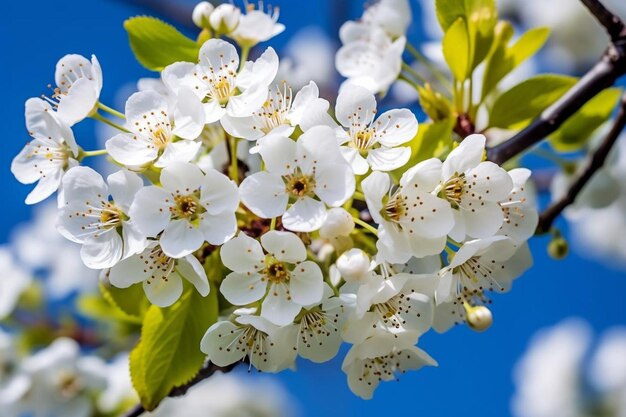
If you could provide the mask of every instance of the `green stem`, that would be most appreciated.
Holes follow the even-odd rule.
[[[362,227],[371,233],[377,236],[378,236],[378,230],[368,223],[355,216],[353,216],[354,222]]]
[[[397,79],[405,82],[412,86],[417,92],[418,90],[419,84],[403,75],[400,75]]]
[[[238,170],[237,149],[238,139],[234,137],[229,137],[230,153],[230,171],[229,169],[230,178],[236,183],[238,183]]]
[[[81,151],[79,156],[81,160],[87,157],[89,157],[105,155],[108,153],[106,149],[101,149],[103,150],[85,151]]]
[[[130,133],[128,130],[117,124],[109,120],[98,113],[93,113],[90,117],[101,122],[106,124],[121,131],[126,133]]]
[[[276,217],[274,217],[271,219],[270,226],[270,230],[275,230],[276,224]]]
[[[366,201],[363,193],[358,191],[355,191],[353,195],[353,198],[360,201]]]
[[[98,108],[112,115],[125,120],[126,118],[124,114],[108,106],[107,106],[100,102],[98,102],[97,105]]]
[[[243,69],[248,58],[250,50],[250,48],[249,46],[245,46],[241,48],[240,64],[239,71],[240,73]]]
[[[427,80],[423,77],[414,69],[409,65],[403,62],[402,65],[402,69],[408,73],[412,76],[417,80],[423,84],[427,84]]]
[[[452,85],[443,73],[429,60],[416,48],[411,44],[407,42],[406,45],[406,49],[413,57],[424,65],[440,82],[444,87],[450,91],[452,91]]]

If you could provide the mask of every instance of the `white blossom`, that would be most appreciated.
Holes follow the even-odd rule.
[[[296,142],[287,137],[276,135],[265,138],[259,151],[265,163],[266,170],[251,175],[242,182],[240,188],[242,202],[255,214],[264,218],[271,218],[281,216],[284,227],[292,231],[309,232],[319,229],[327,219],[326,204],[333,207],[341,206],[354,193],[355,180],[350,168],[341,155],[333,130],[325,126],[318,126],[302,134]]]
[[[327,218],[319,231],[321,238],[330,239],[342,236],[349,236],[354,229],[355,225],[354,219],[352,217],[346,210],[340,207],[334,207],[327,210]]]
[[[145,236],[156,237],[160,234],[159,241],[163,253],[169,257],[180,258],[190,254],[201,247],[205,240],[214,245],[221,245],[235,235],[237,228],[235,213],[239,203],[239,199],[236,185],[224,175],[214,170],[209,170],[204,173],[196,166],[190,163],[174,162],[162,170],[160,178],[161,186],[148,186],[137,191],[129,212],[130,216],[136,223],[138,228]]]
[[[220,253],[223,264],[232,271],[221,284],[220,291],[228,301],[236,305],[244,306],[262,299],[261,316],[274,324],[283,326],[292,322],[303,306],[319,303],[323,294],[323,275],[318,265],[311,261],[306,260],[307,255],[305,246],[299,238],[293,233],[277,231],[270,231],[261,236],[261,243],[243,233],[224,244]]]
[[[189,137],[198,137],[206,124],[220,120],[226,114],[235,117],[247,117],[262,107],[268,96],[268,87],[275,77],[279,64],[277,55],[273,49],[269,47],[255,62],[247,61],[239,73],[240,60],[234,45],[219,39],[210,39],[201,46],[199,54],[199,63],[179,62],[170,65],[163,70],[162,75],[163,81],[178,97],[177,105],[174,114],[175,123],[184,127]]]
[[[200,142],[189,140],[176,140],[176,136],[188,139],[194,139],[198,136],[188,135],[185,126],[174,125],[169,114],[168,104],[165,98],[155,91],[143,91],[132,94],[126,103],[126,128],[131,133],[119,133],[106,142],[106,149],[110,156],[118,162],[127,166],[135,166],[139,167],[154,161],[154,166],[162,168],[175,161],[188,162],[193,159],[200,147]]]
[[[513,188],[507,199],[499,202],[504,215],[504,220],[499,233],[512,239],[518,243],[523,243],[533,236],[537,227],[538,221],[538,215],[533,190],[528,188],[533,186],[528,181],[531,175],[531,171],[525,168],[517,168],[509,171],[508,173],[513,181]]]
[[[32,276],[16,263],[16,260],[8,247],[0,247],[0,270],[2,270],[2,275],[0,279],[0,319],[3,319],[11,315],[17,304],[21,295],[28,289],[32,281]]]
[[[238,26],[241,16],[241,10],[232,4],[224,3],[217,6],[214,11],[212,11],[209,17],[210,25],[217,34],[230,34]]]
[[[46,101],[36,98],[32,98],[26,101],[25,108],[26,125],[30,136],[33,138],[12,161],[11,171],[18,181],[24,184],[30,184],[38,181],[37,185],[26,198],[26,204],[35,204],[45,199],[58,189],[65,171],[78,164],[77,158],[79,149],[72,131]]]
[[[241,47],[249,48],[266,41],[281,33],[285,30],[285,25],[278,23],[279,13],[279,7],[268,7],[267,13],[263,11],[263,2],[259,2],[259,9],[255,9],[253,2],[248,4],[245,12],[241,16],[237,26],[228,36],[235,40]]]
[[[353,346],[344,359],[341,369],[348,375],[348,384],[353,393],[364,399],[371,399],[374,391],[381,381],[391,381],[397,379],[398,374],[402,374],[409,370],[417,370],[424,366],[434,366],[438,364],[426,352],[414,346],[417,336],[408,332],[395,335],[388,332],[379,331],[362,342]]]
[[[379,0],[366,8],[363,14],[362,19],[365,23],[378,26],[385,30],[393,38],[404,36],[412,20],[412,14],[410,5],[408,0]]]
[[[211,28],[210,17],[215,8],[211,2],[205,1],[200,1],[194,8],[192,14],[192,19],[195,25],[201,28]]]

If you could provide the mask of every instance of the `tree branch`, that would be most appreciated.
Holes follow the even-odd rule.
[[[610,131],[602,143],[593,154],[591,158],[576,180],[572,183],[566,194],[559,200],[548,207],[540,216],[537,229],[538,233],[543,233],[549,231],[553,223],[566,207],[574,203],[576,198],[596,172],[603,166],[614,144],[615,144],[626,124],[626,93],[624,93],[620,101],[620,106],[618,114]]]
[[[221,367],[209,362],[202,367],[196,376],[187,383],[178,387],[173,388],[168,395],[168,397],[177,397],[185,395],[190,388],[202,381],[210,377],[217,372],[227,373],[233,370],[238,364],[247,362],[245,361],[236,362],[230,365],[223,367]],[[123,417],[139,417],[147,410],[140,404],[138,404],[126,413]]]
[[[527,127],[519,132],[507,141],[487,150],[487,159],[501,165],[513,157],[520,154],[541,141],[551,133],[555,131],[571,116],[587,102],[603,90],[613,85],[617,79],[626,73],[626,28],[621,19],[610,12],[597,0],[581,0],[601,24],[605,27],[611,38],[610,44],[600,59],[570,90],[545,111]]]

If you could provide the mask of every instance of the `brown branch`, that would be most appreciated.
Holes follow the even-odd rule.
[[[621,19],[610,12],[597,0],[581,0],[596,18],[606,29],[611,36],[611,40],[608,47],[598,62],[565,94],[529,125],[505,142],[487,150],[487,156],[489,160],[501,165],[513,157],[522,153],[538,143],[551,133],[555,131],[571,116],[587,102],[603,90],[613,85],[617,79],[626,73],[626,29]]]
[[[185,395],[190,388],[202,381],[210,377],[217,372],[227,373],[233,370],[238,364],[245,363],[245,359],[244,361],[236,362],[230,365],[223,367],[218,366],[210,362],[201,368],[197,375],[187,383],[178,387],[173,388],[168,395],[168,397],[177,397]],[[123,417],[139,417],[147,410],[140,404],[138,404],[126,413]]]
[[[626,125],[626,93],[621,97],[619,111],[611,129],[602,143],[593,154],[591,158],[576,180],[572,183],[566,194],[562,198],[551,205],[540,215],[537,232],[542,233],[549,231],[553,223],[566,207],[575,202],[576,198],[593,176],[604,164],[612,148]]]

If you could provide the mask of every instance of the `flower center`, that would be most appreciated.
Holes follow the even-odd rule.
[[[268,133],[275,128],[284,124],[288,112],[290,111],[292,103],[292,89],[283,81],[283,90],[281,91],[279,86],[277,86],[275,91],[264,103],[261,110],[253,115],[260,119],[259,121],[259,129],[264,133]],[[258,128],[254,125],[254,129]]]
[[[380,214],[387,220],[398,223],[406,214],[408,210],[408,205],[404,196],[398,192],[388,199],[383,208]]]
[[[174,206],[170,208],[170,210],[175,218],[183,218],[192,221],[198,218],[198,216],[205,211],[203,206],[201,205],[197,196],[193,194],[185,195],[179,195],[174,196]]]
[[[167,132],[162,128],[158,128],[153,134],[153,138],[155,146],[159,149],[161,149],[165,148],[170,141],[170,136],[169,132]]]
[[[449,201],[455,209],[459,207],[467,182],[465,178],[464,174],[456,174],[447,181],[444,185],[442,191],[442,197]]]
[[[269,262],[264,271],[265,277],[272,283],[285,283],[290,281],[290,275],[289,271],[283,263],[276,261],[269,261]]]
[[[61,165],[65,169],[67,168],[70,155],[70,149],[63,145],[53,148],[48,146],[38,145],[32,149],[32,151],[27,156],[27,158],[31,158],[40,157],[45,159],[53,163],[57,163]]]
[[[100,224],[106,228],[118,227],[121,223],[121,213],[117,207],[110,207],[112,208],[103,210],[100,214]]]
[[[373,148],[377,143],[376,137],[373,130],[366,128],[367,129],[360,130],[354,134],[350,143],[350,146],[358,150],[359,152],[364,153]]]
[[[59,376],[58,383],[58,387],[61,393],[64,398],[72,398],[76,396],[80,392],[81,388],[78,377],[75,373],[69,372],[62,372]]]
[[[314,177],[298,172],[286,177],[286,190],[288,194],[292,197],[297,198],[314,195],[314,191],[316,183]]]
[[[234,84],[234,79],[232,76],[228,76],[220,75],[216,79],[209,81],[210,91],[209,95],[214,99],[219,102],[220,105],[224,105],[228,103],[229,98],[232,96],[235,89]]]

